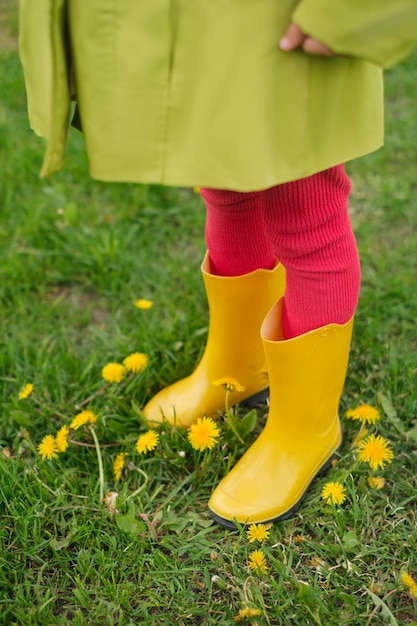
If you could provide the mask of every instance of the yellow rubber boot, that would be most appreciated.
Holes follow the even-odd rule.
[[[266,374],[266,364],[260,331],[263,319],[277,298],[283,295],[285,287],[285,271],[280,263],[272,270],[261,269],[241,276],[231,277],[222,277],[209,274],[209,258],[207,254],[201,266],[210,312],[209,330],[205,351],[201,360],[191,375],[162,390],[147,403],[143,410],[146,420],[153,426],[165,420],[180,427],[187,427],[203,416],[214,416],[225,407],[225,392],[223,387],[213,385],[214,381],[225,376],[233,377],[245,388],[244,392],[231,391],[229,397],[231,405],[259,394],[268,388],[268,380]]]
[[[268,368],[270,392],[270,405],[268,418],[264,430],[231,471],[220,483],[211,496],[209,507],[212,517],[223,526],[234,528],[233,519],[245,524],[276,521],[288,518],[299,506],[313,478],[328,469],[341,443],[341,429],[338,413],[338,407],[346,375],[353,323],[353,319],[344,325],[331,324],[287,341],[282,339],[281,324],[283,298],[268,313],[262,327],[262,332]]]

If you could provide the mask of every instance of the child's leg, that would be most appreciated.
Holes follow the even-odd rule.
[[[224,526],[233,528],[237,519],[241,524],[263,523],[285,519],[299,507],[308,486],[315,476],[327,470],[341,443],[341,431],[338,408],[347,369],[354,312],[358,299],[360,272],[356,246],[348,218],[347,203],[350,185],[342,167],[337,167],[308,178],[276,187],[262,192],[262,209],[266,230],[276,255],[286,268],[287,286],[284,298],[279,299],[264,320],[261,330],[266,356],[270,395],[269,413],[265,427],[260,435],[231,471],[220,483],[210,498],[209,508],[214,519]]]
[[[286,290],[283,314],[283,332],[286,340],[330,323],[344,324],[353,316],[357,303],[360,285],[360,267],[357,249],[348,214],[347,203],[350,190],[350,183],[343,166],[338,166],[307,178],[277,186],[262,192],[262,212],[267,233],[275,254],[282,262],[286,270]]]
[[[210,269],[212,273],[221,276],[236,276],[243,275],[258,269],[272,269],[276,262],[275,255],[266,235],[263,223],[260,192],[244,193],[224,190],[208,189],[203,188],[201,194],[207,207],[206,232],[206,240],[210,258]]]
[[[187,427],[204,415],[217,416],[219,410],[224,410],[224,389],[212,383],[224,377],[235,378],[244,388],[243,392],[232,391],[228,398],[229,406],[245,400],[253,402],[266,397],[268,383],[265,373],[266,362],[260,331],[263,319],[277,299],[283,295],[285,286],[285,274],[282,265],[277,263],[264,231],[258,193],[248,194],[226,191],[203,189],[202,193],[207,205],[207,238],[210,256],[203,261],[202,272],[210,311],[208,339],[203,356],[191,374],[162,390],[150,400],[143,410],[145,418],[152,425],[159,423],[164,419],[179,426]]]

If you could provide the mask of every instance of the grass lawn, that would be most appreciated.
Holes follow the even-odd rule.
[[[234,533],[217,527],[209,518],[206,502],[214,486],[253,440],[264,422],[266,407],[259,408],[257,426],[242,408],[236,412],[245,443],[241,443],[220,417],[221,438],[212,451],[193,451],[185,431],[162,429],[157,449],[141,455],[134,444],[147,429],[140,410],[153,392],[190,372],[203,350],[208,324],[205,295],[198,268],[204,252],[204,207],[194,190],[100,183],[89,179],[81,135],[71,131],[64,171],[42,181],[38,176],[43,144],[28,128],[24,87],[16,47],[16,0],[1,0],[0,7],[0,408],[0,625],[50,625],[233,624],[237,616],[243,624],[352,626],[417,624],[417,454],[417,338],[416,329],[417,295],[417,182],[417,54],[386,74],[387,132],[385,149],[348,165],[353,185],[351,211],[362,259],[363,283],[355,327],[349,372],[341,403],[344,437],[340,460],[325,478],[315,480],[301,509],[292,519],[273,526],[264,542],[251,542],[243,528]],[[383,470],[375,471],[357,460],[353,442],[361,424],[345,418],[346,411],[365,403],[378,408],[382,417],[369,431],[386,437],[395,457]],[[97,424],[71,431],[69,448],[52,460],[43,460],[36,449],[45,435],[54,434],[84,409],[98,415]],[[106,384],[100,372],[106,363],[119,362],[135,351],[149,356],[147,369],[118,383]],[[328,504],[320,495],[327,481],[342,482],[348,496],[341,505]],[[120,480],[115,479],[112,464],[119,453],[127,453]],[[249,568],[252,551],[261,550],[266,562],[261,569]],[[102,505],[101,493],[118,492],[117,503]],[[370,475],[386,479],[381,489],[368,485]],[[133,303],[142,297],[154,303],[150,309],[140,309]],[[28,382],[35,388],[26,399],[19,399],[19,393]],[[415,586],[401,579],[403,572],[415,577]]]

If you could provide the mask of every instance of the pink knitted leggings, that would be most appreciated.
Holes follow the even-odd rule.
[[[245,274],[260,268],[271,269],[278,258],[286,269],[287,284],[283,312],[283,336],[288,339],[330,323],[345,324],[352,316],[356,308],[360,289],[360,264],[355,240],[349,220],[347,205],[350,189],[350,183],[342,164],[307,178],[283,184],[261,191],[246,193],[205,188],[200,191],[207,207],[206,238],[213,273],[222,276],[232,276]]]

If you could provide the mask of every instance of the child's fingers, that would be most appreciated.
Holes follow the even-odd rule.
[[[286,51],[290,51],[295,49],[301,46],[306,37],[305,35],[297,25],[291,22],[279,43],[280,50]]]
[[[332,50],[319,41],[315,39],[310,37],[306,37],[303,43],[302,47],[305,52],[312,55],[333,56],[334,54]]]
[[[307,35],[294,23],[290,23],[285,33],[279,43],[279,48],[284,51],[291,51],[300,47],[308,54],[326,56],[333,56],[333,51],[329,48],[319,41]]]

